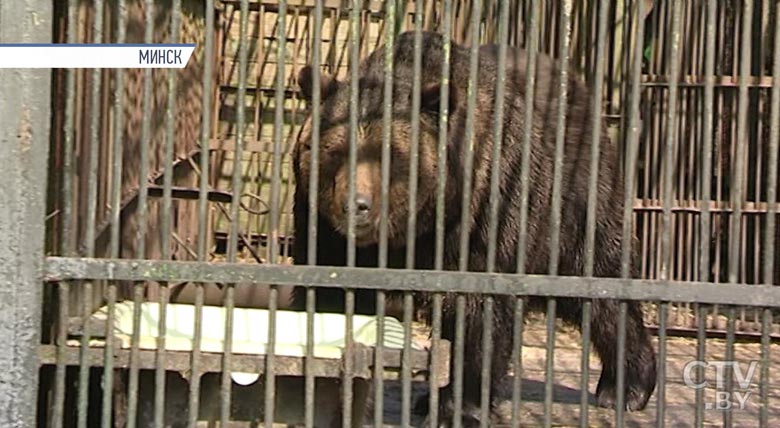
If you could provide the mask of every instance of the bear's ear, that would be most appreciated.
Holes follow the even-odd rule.
[[[302,98],[308,101],[312,101],[313,95],[313,67],[307,65],[300,70],[298,76],[298,82],[301,89],[301,94]],[[324,100],[334,93],[337,88],[338,84],[337,80],[329,74],[321,71],[320,74],[320,85],[321,95],[320,99]]]
[[[433,114],[438,115],[440,111],[441,99],[441,84],[437,83],[433,83],[422,86],[420,99],[422,111],[427,111]],[[457,100],[455,88],[450,83],[447,104],[448,114],[452,114],[455,110],[457,104]]]

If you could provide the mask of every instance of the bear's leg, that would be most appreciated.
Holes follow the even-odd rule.
[[[466,297],[466,309],[464,316],[463,385],[461,423],[464,428],[480,426],[481,417],[481,402],[483,355],[483,340],[484,324],[483,320],[484,296],[475,295]],[[489,419],[499,418],[494,412],[494,405],[500,397],[501,385],[506,380],[512,351],[512,335],[505,332],[511,331],[514,319],[514,300],[509,298],[494,296],[492,330],[492,351],[489,356],[491,367],[490,373],[491,379],[489,391]],[[455,298],[452,298],[451,306],[445,303],[444,307],[452,310],[442,316],[442,338],[451,342],[450,383],[440,390],[439,427],[448,427],[452,425],[454,413],[454,372],[456,365],[455,354],[455,330],[456,326]],[[417,402],[417,410],[427,409],[428,394],[422,400]],[[430,421],[426,421],[426,425],[430,425]]]
[[[630,411],[644,410],[656,386],[656,358],[649,334],[644,325],[640,303],[628,302],[626,322],[625,359],[625,376],[624,380],[625,390],[624,403]],[[616,393],[617,371],[617,346],[619,310],[619,302],[614,300],[595,300],[592,307],[592,318],[591,322],[593,345],[602,362],[602,372],[597,387],[596,394],[599,407],[615,408],[617,398]]]

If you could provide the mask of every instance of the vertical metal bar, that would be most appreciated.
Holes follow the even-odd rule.
[[[511,428],[520,428],[521,398],[522,362],[522,353],[524,309],[524,299],[518,296],[515,301],[515,311],[513,331],[513,340],[512,361],[514,365],[513,372],[512,405]]]
[[[563,145],[565,137],[567,104],[569,51],[572,7],[572,2],[568,0],[563,2],[560,13],[560,21],[558,54],[560,67],[557,98],[558,102],[554,171],[550,224],[550,248],[549,275],[557,275],[559,266],[562,187],[563,159]],[[552,423],[552,410],[554,390],[553,386],[554,374],[554,359],[556,299],[550,297],[547,301],[547,335],[544,412],[545,427],[550,427]]]
[[[552,410],[554,391],[554,357],[555,335],[556,311],[556,300],[553,298],[547,298],[546,331],[546,345],[545,376],[544,399],[544,424],[545,428],[550,428],[552,425]]]
[[[279,253],[277,247],[279,241],[281,166],[285,94],[285,69],[287,36],[286,38],[287,8],[286,2],[280,2],[277,12],[277,66],[275,96],[275,109],[272,169],[271,208],[269,250],[268,261],[273,264],[277,263]],[[274,422],[275,414],[275,355],[276,333],[276,314],[278,303],[278,290],[276,285],[271,284],[269,288],[269,314],[268,339],[266,356],[265,391],[265,404],[264,411],[266,428],[271,428]]]
[[[317,259],[318,202],[317,197],[319,193],[319,160],[321,101],[321,80],[323,9],[323,3],[318,1],[315,5],[315,14],[313,32],[313,39],[312,118],[312,139],[310,153],[311,161],[309,183],[309,202],[307,262],[310,265],[316,265]],[[313,353],[314,349],[314,314],[316,306],[316,294],[314,288],[308,287],[306,296],[307,334],[305,363],[306,367],[305,380],[305,428],[314,428],[314,403],[315,385],[314,370],[315,362]]]
[[[759,389],[760,387],[760,402],[759,425],[762,428],[768,427],[769,411],[769,405],[768,386],[770,382],[769,378],[770,356],[770,333],[772,325],[772,310],[768,308],[764,308],[762,314],[762,327],[761,350],[761,367]]]
[[[775,231],[776,231],[778,163],[778,152],[780,148],[780,19],[775,19],[772,82],[770,123],[768,157],[766,202],[768,207],[766,217],[766,227],[764,239],[763,282],[768,285],[774,284],[774,278],[776,242]],[[780,16],[780,3],[776,3],[776,17]]]
[[[498,212],[499,186],[501,178],[501,170],[500,166],[503,134],[505,93],[506,89],[506,56],[508,33],[509,13],[508,2],[502,2],[499,9],[498,38],[498,51],[496,85],[495,92],[495,108],[493,146],[491,156],[491,176],[489,202],[489,220],[487,264],[486,269],[488,273],[494,272],[496,261],[498,225]],[[490,419],[491,401],[491,371],[493,352],[493,337],[494,301],[492,296],[485,296],[483,318],[482,357],[481,388],[481,411],[480,424],[481,428],[487,428]]]
[[[518,274],[524,274],[526,269],[528,214],[530,156],[532,132],[533,108],[526,108],[524,114],[523,139],[520,180],[521,198],[516,270]],[[525,47],[527,52],[526,65],[526,78],[524,106],[534,106],[534,99],[536,76],[536,62],[540,34],[539,19],[542,3],[536,0],[531,0],[528,6],[528,39]],[[524,314],[524,299],[517,297],[514,321],[513,353],[512,360],[515,365],[513,372],[512,409],[512,428],[518,428],[520,424],[522,368],[522,338]]]
[[[136,258],[146,259],[146,244],[149,162],[149,148],[152,102],[152,69],[145,69],[144,74],[141,133],[141,139],[139,145],[140,155],[138,207],[137,249]],[[144,290],[143,284],[139,282],[134,285],[133,302],[133,328],[128,386],[128,428],[136,428],[137,419],[140,349],[140,336],[141,308]],[[153,40],[154,22],[154,0],[145,0],[144,5],[145,16],[144,23],[144,43],[151,44]]]
[[[413,333],[411,327],[413,315],[413,298],[411,292],[405,292],[403,300],[403,313],[404,342],[402,351],[401,372],[402,389],[401,406],[401,427],[411,427],[411,393],[412,395],[411,384],[412,379],[411,372],[411,341]]]
[[[453,405],[454,408],[453,413],[452,427],[456,428],[462,428],[463,381],[464,356],[465,324],[465,315],[466,303],[465,296],[461,294],[456,297],[455,343],[455,361],[453,385],[453,392],[454,396]]]
[[[604,62],[606,39],[606,24],[608,19],[609,5],[607,1],[601,0],[598,6],[598,24],[596,40],[596,54],[593,92],[591,150],[588,204],[587,209],[585,266],[585,276],[593,276],[596,220],[596,205],[598,193],[598,171],[602,122],[601,118],[602,110]],[[581,427],[586,428],[588,424],[588,406],[590,339],[592,301],[584,301],[582,311],[582,338],[581,377],[580,420]],[[624,227],[623,246],[630,246],[631,228],[627,233]],[[624,206],[628,212],[628,216],[624,210],[624,222],[626,216],[631,220],[631,212],[630,208],[633,204],[626,202]],[[618,399],[617,407],[618,425],[621,418],[620,403]],[[626,201],[629,201],[630,190],[634,187],[626,186]],[[627,177],[633,173],[633,169],[626,169]],[[618,356],[618,366],[622,365],[622,361]],[[632,115],[629,120],[637,120]],[[621,315],[623,312],[623,306],[621,302]],[[636,90],[640,87],[637,81]],[[638,98],[638,93],[634,95]]]
[[[379,268],[386,268],[388,255],[388,223],[387,219],[389,215],[389,191],[391,154],[393,94],[393,69],[394,47],[394,37],[396,9],[396,4],[394,0],[389,0],[387,4],[385,27],[385,43],[383,105],[383,125],[381,167],[381,195],[379,245]]]
[[[498,227],[499,187],[502,171],[500,166],[503,134],[505,93],[506,89],[506,54],[508,35],[509,16],[508,11],[509,7],[508,2],[501,2],[499,16],[497,74],[495,98],[495,111],[493,135],[493,149],[491,155],[491,184],[489,198],[489,221],[487,263],[487,272],[492,273],[495,269]]]
[[[717,11],[717,2],[713,0],[708,0],[706,4],[705,42],[704,87],[701,163],[701,204],[699,255],[699,281],[710,281],[710,256],[711,220],[710,211],[712,168],[713,122],[714,110],[714,90],[715,42]],[[704,361],[706,357],[706,325],[707,311],[697,303],[696,307],[697,321],[697,361]],[[704,390],[700,388],[695,391],[696,409],[696,427],[701,428],[704,424]],[[697,366],[697,383],[704,380],[704,367]]]
[[[15,428],[35,426],[38,385],[38,348],[40,340],[42,293],[40,270],[44,258],[45,216],[45,200],[49,143],[51,74],[49,70],[11,70],[0,72],[0,112],[0,163],[8,168],[8,176],[0,190],[0,259],[4,260],[0,267],[0,318],[0,383],[3,391],[0,395],[0,426]],[[51,43],[52,7],[46,2],[29,0],[20,2],[0,2],[0,42]],[[32,10],[38,13],[33,20]]]
[[[657,428],[665,428],[665,411],[666,403],[665,399],[666,383],[666,351],[667,347],[666,340],[666,335],[668,306],[668,302],[660,302],[659,309],[659,327],[658,331],[659,357],[658,378],[656,395],[657,399],[656,417],[657,419]]]
[[[588,415],[589,397],[589,364],[591,333],[592,301],[584,301],[582,308],[582,325],[581,329],[582,341],[581,370],[581,379],[580,386],[581,390],[580,401],[580,428],[589,428],[588,422],[589,414]]]
[[[482,12],[482,1],[474,0],[473,5],[471,27],[469,74],[467,92],[467,106],[464,143],[464,172],[461,214],[460,218],[464,219],[461,228],[459,254],[459,270],[468,271],[468,263],[470,222],[466,219],[470,218],[470,207],[471,203],[474,151],[474,130],[476,98],[478,83],[479,25]]]
[[[249,7],[248,0],[242,0],[240,4],[239,46],[238,88],[237,97],[236,135],[232,176],[232,198],[230,211],[231,223],[229,233],[227,259],[229,263],[235,263],[237,258],[238,236],[240,226],[239,211],[240,198],[242,187],[243,146],[245,133],[245,106],[248,54],[248,47],[249,43],[247,35],[249,14]],[[221,381],[220,426],[226,425],[230,419],[230,414],[232,387],[231,371],[232,367],[233,324],[235,297],[235,284],[226,284],[224,301],[225,313],[225,331],[222,374]]]
[[[92,73],[90,127],[90,137],[88,167],[87,213],[84,242],[86,257],[94,257],[95,247],[95,235],[97,203],[98,158],[100,143],[100,107],[101,77],[102,69],[93,69]],[[90,333],[87,328],[82,328],[80,345],[77,426],[83,428],[87,426],[89,399],[89,379],[90,365],[88,359],[89,351]],[[94,9],[93,38],[93,43],[102,43],[103,29],[104,3],[100,0],[95,0],[93,4]],[[85,326],[91,314],[91,307],[93,296],[92,281],[87,281],[82,288],[82,321]]]
[[[169,260],[171,256],[171,247],[170,243],[172,207],[173,159],[176,117],[175,113],[176,93],[176,69],[168,69],[167,103],[166,114],[166,134],[164,145],[163,197],[161,215],[161,242],[161,255],[163,260]],[[167,282],[161,282],[160,287],[158,313],[158,334],[156,347],[154,409],[154,427],[159,428],[164,427],[165,407],[165,356],[167,328],[167,306],[169,299],[169,290]],[[170,37],[172,43],[178,43],[179,37],[179,26],[181,11],[181,0],[173,0],[171,7]]]
[[[124,114],[123,110],[124,94],[124,73],[123,69],[117,69],[114,92],[114,129],[111,204],[111,221],[110,254],[112,258],[119,258],[120,248],[122,174]],[[112,421],[113,405],[114,365],[114,340],[107,340],[105,345],[104,362],[102,416],[101,426],[110,428]],[[118,0],[117,5],[117,44],[124,44],[126,37],[127,8],[125,0]],[[114,314],[117,295],[116,282],[109,282],[107,289],[107,299],[108,311],[106,321],[106,331],[110,332],[114,324],[115,314]]]
[[[68,70],[66,80],[65,121],[63,129],[64,138],[61,198],[62,202],[61,242],[60,254],[64,256],[74,255],[75,251],[75,235],[72,230],[73,218],[73,178],[75,171],[73,167],[74,147],[74,138],[75,70]],[[69,309],[69,296],[70,286],[68,282],[63,281],[58,284],[58,300],[57,353],[52,418],[52,428],[61,428],[63,424],[65,393],[65,375],[66,369],[65,358]],[[67,43],[72,44],[76,42],[77,27],[77,2],[73,0],[68,3],[67,38]]]
[[[558,102],[555,149],[555,159],[552,192],[552,203],[550,221],[550,248],[549,275],[557,275],[559,262],[560,246],[561,211],[564,144],[565,139],[569,73],[568,67],[569,59],[570,32],[572,8],[572,0],[565,0],[562,4],[560,18],[559,41],[558,52],[560,68],[557,98]]]
[[[207,237],[208,203],[207,196],[209,181],[209,168],[211,111],[212,95],[214,28],[214,5],[213,0],[205,0],[205,42],[203,60],[203,83],[200,152],[200,166],[198,212],[198,229],[197,252],[198,261],[207,261]],[[197,283],[195,293],[195,312],[193,346],[191,361],[191,369],[189,382],[188,419],[188,428],[196,428],[200,403],[201,359],[202,330],[203,322],[202,318],[204,299],[204,287],[202,283]]]
[[[764,240],[763,282],[768,285],[774,285],[774,280],[776,241],[775,235],[776,227],[776,215],[778,167],[778,152],[780,148],[780,19],[776,19],[780,13],[780,3],[776,3],[775,18],[772,76],[773,82],[771,94],[771,108],[770,117],[768,175],[767,182],[767,216]],[[769,399],[768,392],[770,356],[770,334],[773,318],[771,309],[764,308],[762,315],[760,402],[759,427],[767,427],[769,418]]]
[[[437,145],[437,195],[436,204],[434,269],[443,270],[444,244],[444,221],[445,205],[447,152],[448,138],[447,134],[449,114],[449,97],[452,19],[452,0],[444,0],[442,7],[442,52],[443,56],[440,82],[439,131]],[[433,361],[439,361],[438,357],[441,351],[440,344],[442,324],[442,317],[443,295],[434,293],[432,301],[432,318],[431,335],[432,345],[431,352]],[[438,364],[433,364],[430,375],[429,388],[429,411],[428,418],[432,426],[439,426],[439,386],[438,382],[440,374]]]
[[[491,400],[490,392],[491,384],[491,367],[493,352],[493,340],[494,299],[491,295],[485,296],[483,315],[483,322],[482,353],[481,390],[481,403],[480,428],[488,428],[490,420]]]
[[[412,94],[411,133],[409,176],[409,200],[407,224],[406,250],[406,269],[415,269],[416,223],[418,180],[420,117],[420,100],[422,65],[422,24],[423,2],[418,0],[415,4],[414,29],[414,46]],[[412,292],[406,291],[403,298],[404,304],[403,324],[404,328],[404,341],[401,372],[402,384],[401,421],[402,426],[406,427],[410,426],[411,418],[411,337],[413,333],[411,328],[413,304]]]
[[[697,305],[697,355],[696,360],[700,362],[704,362],[706,358],[706,309],[702,306]],[[703,427],[704,421],[704,388],[698,388],[695,393],[696,405],[696,414],[695,418],[697,427],[699,428]],[[704,367],[698,364],[697,369],[697,383],[700,383],[704,381]]]
[[[725,360],[733,363],[735,354],[734,348],[735,338],[736,307],[730,306],[726,311],[727,318]],[[729,367],[725,367],[725,386],[729,396],[733,396],[733,368]],[[723,410],[723,427],[731,427],[733,422],[733,415],[731,407]]]
[[[681,41],[680,33],[682,7],[675,1],[672,5],[672,24],[670,42],[670,53],[671,59],[667,113],[667,125],[665,143],[663,167],[664,171],[663,182],[663,232],[661,240],[663,256],[661,261],[660,280],[669,280],[671,276],[669,263],[671,258],[672,215],[671,208],[673,193],[673,157],[677,134],[676,130],[678,79],[680,67],[680,57],[679,53]],[[660,319],[659,346],[660,359],[659,364],[659,370],[657,418],[658,427],[662,428],[665,423],[665,362],[666,345],[665,341],[668,303],[664,302],[661,306],[659,314]]]
[[[357,155],[359,142],[358,137],[358,129],[360,116],[359,97],[360,28],[360,15],[362,4],[359,0],[353,0],[350,4],[349,29],[350,57],[350,107],[349,130],[349,183],[348,206],[347,261],[348,267],[354,267],[356,262],[355,229],[355,206]],[[352,416],[351,407],[353,400],[353,361],[354,353],[353,320],[355,300],[354,289],[345,289],[345,330],[344,369],[342,387],[342,427],[349,428],[352,424]]]
[[[355,265],[356,252],[355,243],[355,180],[357,157],[358,139],[359,101],[359,69],[360,27],[359,23],[361,2],[357,0],[352,0],[350,4],[349,31],[349,45],[350,49],[349,56],[350,105],[349,116],[349,159],[348,166],[349,170],[348,211],[347,254],[347,265],[351,267]]]
[[[418,180],[419,148],[420,124],[420,107],[422,43],[422,1],[416,1],[415,6],[414,50],[413,67],[411,126],[411,134],[409,168],[409,196],[406,244],[406,269],[413,269],[415,257],[416,223]]]
[[[736,283],[739,279],[739,261],[740,239],[742,228],[742,208],[745,179],[744,175],[748,142],[747,124],[748,104],[748,82],[750,78],[751,42],[753,0],[748,0],[743,1],[741,28],[742,26],[739,66],[739,91],[737,119],[737,138],[734,142],[735,162],[732,179],[731,202],[733,209],[731,217],[729,239],[729,283]]]

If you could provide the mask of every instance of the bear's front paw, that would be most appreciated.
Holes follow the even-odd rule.
[[[655,386],[655,381],[654,377],[650,379],[641,379],[636,377],[626,376],[624,402],[625,408],[631,411],[640,411],[645,409],[654,390]],[[615,379],[608,377],[602,376],[599,381],[596,392],[597,403],[600,407],[616,409],[617,401],[617,392]]]

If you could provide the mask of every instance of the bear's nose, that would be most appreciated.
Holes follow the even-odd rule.
[[[367,194],[359,193],[355,195],[355,206],[357,215],[365,215],[369,213],[372,207],[372,200],[371,195]],[[349,213],[349,204],[344,202],[343,209],[345,213]]]

